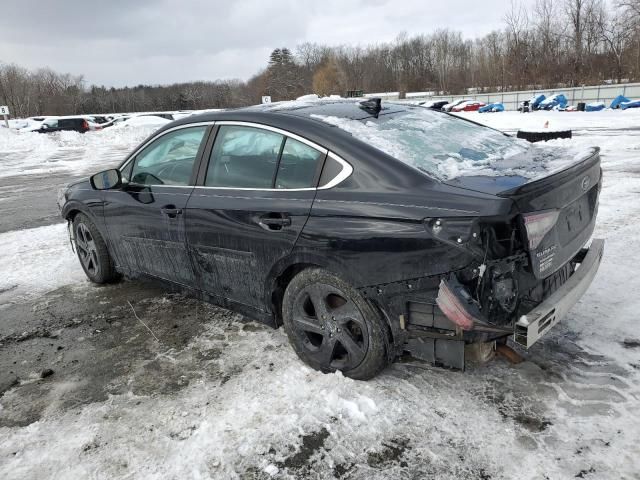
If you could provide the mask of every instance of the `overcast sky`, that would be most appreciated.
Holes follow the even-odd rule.
[[[510,4],[505,0],[455,0],[439,1],[417,0],[161,0],[97,0],[69,1],[3,0],[0,9],[0,61],[35,68],[47,66],[57,71],[84,75],[87,82],[112,86],[147,84],[164,84],[182,81],[237,78],[246,79],[265,66],[272,48],[285,46],[292,48],[306,41],[334,45],[343,44],[362,45],[393,40],[401,31],[410,34],[431,32],[438,28],[448,27],[462,31],[465,37],[471,38],[502,27],[502,18]]]

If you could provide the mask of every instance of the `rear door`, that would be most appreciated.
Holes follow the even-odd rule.
[[[264,297],[267,278],[274,265],[290,253],[308,217],[312,205],[321,168],[327,152],[324,148],[287,132],[262,125],[239,122],[216,122],[215,140],[208,161],[204,161],[196,186],[187,204],[186,225],[187,239],[202,289],[213,295],[265,311],[269,301]]]
[[[188,286],[195,286],[195,276],[185,240],[185,209],[195,181],[198,162],[203,150],[208,130],[208,125],[187,125],[164,133],[142,148],[122,169],[124,186],[119,190],[104,190],[104,215],[114,256],[118,265],[134,273],[143,273]]]

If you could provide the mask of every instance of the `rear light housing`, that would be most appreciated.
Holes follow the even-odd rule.
[[[532,213],[523,215],[525,228],[529,245],[529,249],[536,249],[549,231],[556,225],[559,215],[559,210],[548,210],[550,211]]]
[[[478,310],[473,300],[463,287],[456,282],[452,282],[441,280],[436,303],[446,317],[457,326],[465,330],[469,330],[473,329],[474,323],[479,320],[473,312]]]

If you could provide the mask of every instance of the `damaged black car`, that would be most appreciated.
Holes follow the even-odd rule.
[[[370,379],[403,352],[439,365],[462,369],[469,345],[504,343],[509,337],[527,349],[559,321],[587,290],[600,264],[605,242],[591,238],[595,224],[602,176],[598,148],[575,153],[533,146],[473,122],[422,107],[370,99],[290,102],[196,115],[166,125],[135,149],[117,169],[107,170],[65,189],[60,204],[82,267],[92,282],[112,282],[122,277],[150,276],[274,327],[283,326],[297,355],[311,367],[326,372],[339,370],[355,379]]]

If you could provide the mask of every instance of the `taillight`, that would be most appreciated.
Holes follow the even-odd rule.
[[[460,327],[464,330],[472,330],[474,323],[474,317],[461,300],[452,289],[447,281],[441,280],[438,293],[436,300],[437,305],[447,318],[456,325]],[[466,293],[464,290],[460,289],[462,294]],[[468,301],[471,302],[472,300],[469,295]]]
[[[530,249],[536,249],[538,246],[545,236],[555,225],[558,219],[559,211],[555,210],[542,212],[532,214],[524,215],[524,222]]]

